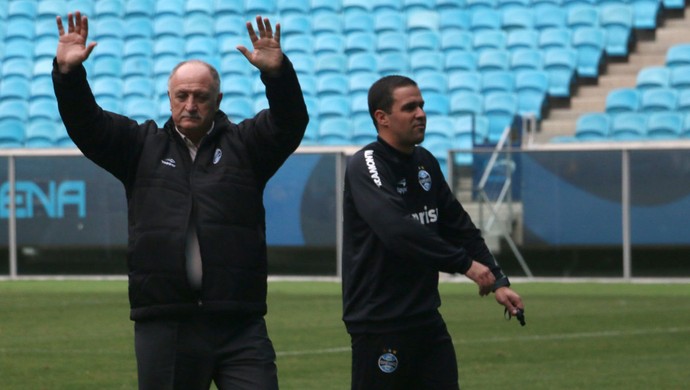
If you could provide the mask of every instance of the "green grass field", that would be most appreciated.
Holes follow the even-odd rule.
[[[462,389],[687,389],[690,381],[690,284],[592,284],[520,283],[515,286],[527,305],[527,327],[520,327],[515,320],[504,321],[502,310],[492,298],[479,298],[473,285],[449,283],[441,285],[443,300],[442,310],[456,345]],[[132,324],[128,319],[125,282],[57,281],[0,282],[0,389],[135,389],[136,381]],[[335,283],[305,282],[274,282],[270,284],[268,325],[277,353],[281,389],[349,389],[349,340],[341,320],[340,285]]]

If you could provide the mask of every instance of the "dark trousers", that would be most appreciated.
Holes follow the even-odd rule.
[[[263,390],[278,389],[277,374],[274,349],[267,333],[264,317],[254,317],[241,319],[211,314],[197,314],[182,320],[161,320],[141,321],[135,322],[135,349],[137,360],[139,390],[171,390],[175,389],[194,390],[208,390],[212,380],[220,390],[231,389]]]
[[[457,364],[453,343],[444,323],[436,326],[421,328],[413,330],[380,334],[363,334],[351,335],[352,345],[352,390],[424,390],[459,390]]]

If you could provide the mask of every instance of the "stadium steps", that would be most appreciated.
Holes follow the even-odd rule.
[[[637,41],[633,50],[628,57],[627,61],[611,61],[607,62],[604,73],[600,75],[596,83],[582,83],[575,88],[574,94],[568,102],[559,106],[552,106],[549,111],[548,117],[541,121],[541,128],[534,138],[536,143],[546,143],[552,138],[558,136],[572,136],[575,131],[575,124],[578,117],[582,114],[588,112],[603,112],[605,107],[605,101],[609,91],[616,88],[631,87],[635,86],[637,74],[643,67],[664,65],[667,49],[676,44],[690,42],[688,35],[690,28],[690,3],[687,3],[683,14],[677,13],[663,17],[661,24],[651,37],[646,34],[636,33]]]

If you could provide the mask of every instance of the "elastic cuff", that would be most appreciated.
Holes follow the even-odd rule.
[[[498,289],[502,287],[508,287],[511,285],[509,280],[508,277],[504,276],[495,281],[492,291],[494,292]]]

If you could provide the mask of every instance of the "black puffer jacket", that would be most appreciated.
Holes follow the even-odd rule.
[[[70,136],[85,156],[112,174],[124,184],[127,196],[129,236],[128,248],[129,294],[132,320],[178,315],[198,310],[243,312],[262,316],[266,312],[267,264],[263,191],[268,180],[300,143],[309,119],[297,77],[289,60],[285,56],[280,78],[272,78],[262,75],[270,108],[238,124],[232,123],[222,111],[216,112],[214,129],[202,140],[195,161],[191,160],[187,147],[169,119],[161,130],[153,120],[138,124],[129,118],[102,110],[96,103],[82,67],[63,76],[54,64],[53,81],[61,115]],[[185,269],[186,231],[193,214],[198,236],[203,266],[203,285],[200,294],[190,288]]]

